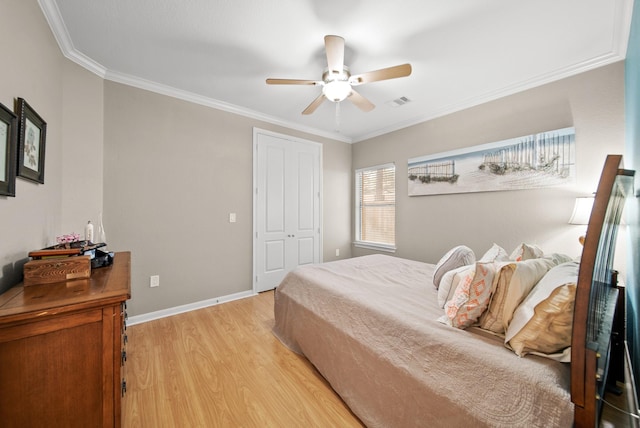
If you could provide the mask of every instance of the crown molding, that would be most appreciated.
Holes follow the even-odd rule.
[[[181,90],[176,88],[122,73],[111,71],[107,71],[104,77],[107,80],[150,91],[156,93],[212,108],[221,110],[257,120],[318,136],[348,143],[352,142],[351,138],[336,133],[328,132],[281,119],[232,104],[210,98],[187,91]]]
[[[607,65],[623,60],[625,57],[617,52],[613,52],[561,69],[523,81],[491,91],[487,92],[476,97],[467,98],[458,102],[447,105],[440,109],[434,110],[406,121],[395,124],[393,126],[382,128],[370,133],[358,135],[353,137],[353,142],[355,143],[367,140],[412,126],[450,114],[493,101],[540,86],[547,84]]]
[[[62,18],[58,7],[54,0],[38,0],[38,3],[53,34],[64,56],[79,65],[97,75],[104,78],[106,72],[106,68],[97,62],[78,51],[75,48]]]
[[[249,109],[168,86],[122,73],[109,70],[97,62],[77,50],[74,46],[63,20],[58,7],[54,0],[38,0],[41,9],[64,56],[82,67],[104,79],[190,102],[236,114],[257,120],[318,136],[347,143],[351,143],[353,139],[337,133],[329,132],[287,121]]]
[[[351,137],[306,126],[235,105],[126,74],[108,70],[100,64],[77,50],[73,44],[56,3],[54,0],[37,0],[60,48],[65,57],[104,79],[224,111],[317,136],[348,143],[360,142],[425,122],[443,116],[565,78],[625,59],[630,31],[634,0],[622,0],[617,2],[614,20],[615,33],[611,41],[611,48],[609,52],[578,64],[558,70],[485,93],[475,97],[471,97],[402,122],[372,132]]]
[[[631,27],[634,0],[622,0],[617,2],[613,22],[615,33],[612,38],[609,51],[601,55],[572,66],[559,69],[543,75],[485,93],[476,97],[471,97],[416,117],[389,127],[382,128],[370,133],[352,136],[353,143],[360,142],[412,126],[459,111],[492,101],[530,89],[617,62],[625,59],[626,55]]]

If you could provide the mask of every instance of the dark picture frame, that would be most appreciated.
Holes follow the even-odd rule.
[[[15,196],[15,186],[16,174],[17,152],[18,117],[9,109],[0,102],[0,196]]]
[[[18,98],[16,102],[16,110],[19,122],[17,176],[24,178],[31,181],[44,184],[45,151],[46,143],[46,130],[47,124],[23,98]]]

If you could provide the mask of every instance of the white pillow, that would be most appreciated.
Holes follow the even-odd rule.
[[[473,264],[456,268],[445,273],[442,278],[438,290],[437,299],[439,307],[444,308],[445,304],[452,298],[457,287],[460,281],[470,269],[473,269]]]
[[[538,283],[516,310],[505,334],[505,344],[516,352],[520,356],[532,353],[561,361],[568,362],[570,354],[567,350],[571,343],[573,311],[579,267],[577,262],[571,261],[553,267]]]
[[[478,261],[483,262],[494,262],[509,261],[509,254],[500,246],[494,243],[492,246]]]
[[[502,317],[504,331],[506,331],[515,311],[541,279],[545,276],[548,271],[556,265],[551,259],[543,258],[529,259],[515,264],[516,268],[511,279],[505,298]]]
[[[439,261],[436,265],[433,277],[433,283],[437,289],[439,288],[440,282],[445,273],[459,267],[469,265],[475,262],[475,255],[471,249],[463,245],[461,245],[453,248],[446,253]]]
[[[551,261],[555,264],[553,265],[557,265],[571,261],[575,261],[579,263],[579,259],[577,260],[567,255],[560,253],[551,253],[553,254],[546,255],[541,258],[552,260]]]
[[[513,251],[509,257],[510,260],[521,261],[530,259],[543,257],[543,252],[540,248],[535,245],[528,244],[522,243]]]

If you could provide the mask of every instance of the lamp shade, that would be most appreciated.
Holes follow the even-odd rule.
[[[578,225],[586,225],[588,224],[594,201],[594,197],[591,196],[587,197],[577,197],[575,203],[573,211],[568,223]]]

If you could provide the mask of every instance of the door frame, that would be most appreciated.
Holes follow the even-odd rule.
[[[257,280],[258,276],[257,267],[257,253],[258,249],[257,242],[257,230],[258,208],[257,197],[258,185],[257,181],[258,171],[258,158],[257,154],[258,142],[258,134],[266,135],[291,141],[295,143],[319,146],[319,196],[318,200],[319,218],[319,250],[318,259],[321,264],[323,261],[323,145],[318,142],[271,131],[255,127],[253,127],[253,147],[252,151],[253,161],[253,178],[252,182],[253,206],[253,228],[252,233],[253,251],[252,264],[253,268],[252,277],[252,292],[257,295]]]

